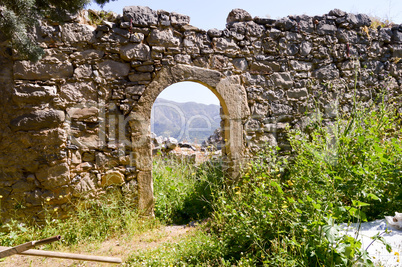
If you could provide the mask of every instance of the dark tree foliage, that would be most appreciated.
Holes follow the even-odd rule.
[[[0,0],[0,36],[4,39],[10,40],[12,45],[22,56],[26,57],[32,61],[37,61],[43,56],[44,52],[30,36],[29,33],[32,28],[39,23],[39,21],[45,18],[50,20],[62,22],[65,17],[69,14],[74,14],[85,7],[92,0]],[[93,0],[102,6],[111,0]]]

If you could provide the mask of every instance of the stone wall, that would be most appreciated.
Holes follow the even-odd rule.
[[[37,64],[20,59],[3,42],[0,51],[1,120],[0,127],[0,170],[1,220],[21,216],[41,221],[45,215],[44,206],[54,208],[62,215],[68,211],[76,198],[95,197],[114,186],[136,201],[140,209],[147,213],[152,213],[153,201],[152,178],[152,159],[150,129],[150,114],[153,103],[160,92],[170,85],[182,81],[195,81],[207,86],[221,101],[225,143],[225,155],[234,176],[243,157],[254,153],[262,143],[267,142],[286,150],[290,148],[286,139],[286,129],[294,127],[303,127],[305,114],[319,108],[329,120],[339,110],[346,111],[350,110],[355,87],[358,98],[369,101],[385,89],[386,96],[400,97],[402,78],[402,25],[380,29],[371,29],[369,17],[361,14],[355,15],[334,10],[323,16],[291,16],[277,20],[253,17],[244,10],[234,9],[228,16],[226,30],[213,29],[206,31],[190,25],[188,16],[135,6],[124,8],[123,15],[116,15],[99,25],[91,25],[84,12],[61,25],[45,22],[35,29],[35,35],[47,54]]]

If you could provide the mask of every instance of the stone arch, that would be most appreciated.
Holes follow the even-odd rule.
[[[153,210],[154,200],[153,196],[152,163],[151,138],[150,126],[151,112],[153,104],[160,93],[169,86],[175,83],[186,81],[191,81],[199,83],[207,87],[216,95],[220,102],[224,113],[223,119],[224,123],[225,143],[225,154],[230,165],[228,170],[232,176],[237,177],[240,170],[238,170],[243,153],[244,148],[243,131],[243,120],[249,116],[250,112],[247,103],[247,96],[245,88],[241,84],[240,77],[236,76],[227,77],[218,71],[191,66],[179,64],[171,67],[166,67],[159,71],[153,80],[146,88],[137,106],[136,105],[130,115],[130,125],[132,132],[133,161],[138,171],[137,176],[139,201],[138,206],[140,210],[147,214],[153,214]]]

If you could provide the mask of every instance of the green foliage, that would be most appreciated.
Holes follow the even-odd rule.
[[[342,222],[360,222],[380,218],[385,214],[392,214],[401,206],[402,180],[402,155],[401,122],[397,112],[399,106],[382,103],[365,108],[362,103],[356,105],[352,114],[339,115],[334,122],[327,123],[318,116],[313,122],[310,135],[294,130],[289,136],[294,153],[292,158],[278,157],[277,153],[269,148],[258,154],[245,170],[243,177],[239,182],[223,191],[215,201],[213,219],[211,225],[212,231],[220,239],[223,258],[233,264],[238,264],[246,259],[252,259],[255,264],[271,266],[352,266],[357,263],[372,267],[372,263],[367,253],[356,238],[344,235],[338,225]],[[377,242],[383,242],[380,237]]]
[[[388,19],[384,19],[379,17],[370,17],[371,21],[371,23],[370,28],[374,29],[383,28],[391,28],[394,24],[393,22]]]
[[[136,203],[126,198],[117,190],[111,190],[104,195],[97,199],[88,199],[76,204],[76,208],[73,212],[69,214],[69,218],[59,218],[58,209],[49,209],[44,203],[43,208],[47,215],[44,224],[38,225],[32,225],[32,222],[22,222],[12,221],[2,226],[2,230],[0,233],[0,246],[12,246],[35,240],[41,239],[56,235],[62,235],[62,245],[69,246],[87,242],[100,242],[112,237],[124,234],[133,235],[159,226],[158,220],[145,220],[140,218],[135,208]],[[49,246],[56,246],[60,243],[54,243]]]
[[[217,187],[223,180],[221,165],[219,161],[207,161],[199,166],[195,166],[185,160],[180,162],[176,159],[155,157],[153,171],[155,198],[155,213],[156,217],[167,223],[184,224],[194,220],[205,219],[212,210],[211,205],[211,201],[213,193],[212,187]]]
[[[308,135],[298,131],[291,136],[291,143],[297,155],[292,164],[290,175],[294,179],[303,179],[307,182],[297,189],[301,195],[305,190],[312,191],[324,191],[320,198],[329,201],[336,207],[343,206],[348,212],[342,211],[337,208],[337,216],[341,219],[347,219],[348,214],[365,220],[365,213],[370,220],[381,217],[398,209],[402,205],[401,178],[402,149],[401,128],[401,121],[397,114],[397,107],[391,104],[381,104],[364,108],[362,104],[356,106],[353,113],[349,115],[340,115],[335,122],[326,125],[320,120],[315,122],[315,130]],[[358,207],[357,211],[352,207]]]
[[[26,57],[32,61],[38,61],[44,54],[43,49],[40,48],[30,33],[37,24],[43,19],[49,19],[55,21],[63,22],[63,18],[66,18],[67,14],[74,14],[85,7],[91,0],[72,0],[68,1],[64,0],[2,0],[0,7],[0,35],[2,35],[8,40],[10,40],[14,48],[19,52],[21,56]],[[96,2],[102,5],[110,1],[108,0],[95,0]]]
[[[219,240],[215,237],[204,233],[201,231],[196,231],[195,234],[188,237],[176,243],[165,243],[162,247],[142,253],[134,252],[126,262],[127,265],[132,266],[153,266],[157,267],[162,266],[231,266],[226,264],[222,260]]]

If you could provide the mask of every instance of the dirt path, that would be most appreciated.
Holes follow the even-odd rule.
[[[117,257],[121,258],[124,262],[134,251],[144,251],[156,248],[167,242],[177,242],[194,230],[194,227],[178,226],[164,226],[164,227],[154,230],[149,231],[139,236],[131,237],[124,236],[107,240],[101,243],[93,244],[85,244],[79,245],[71,250],[66,250],[61,252],[77,253],[81,254],[102,256]],[[29,256],[14,255],[4,259],[0,259],[0,266],[14,267],[37,266],[55,267],[58,266],[118,266],[113,264],[107,264],[94,262],[70,260]]]

